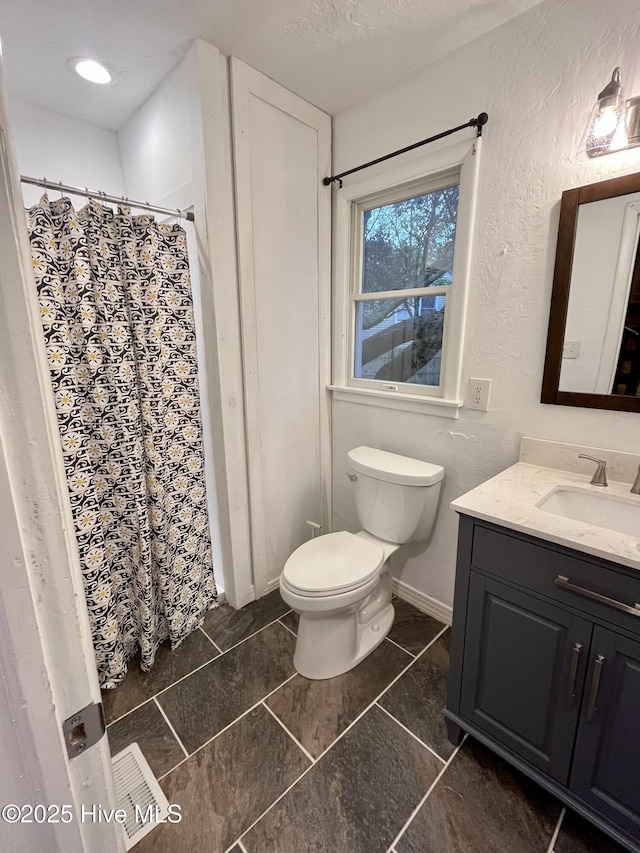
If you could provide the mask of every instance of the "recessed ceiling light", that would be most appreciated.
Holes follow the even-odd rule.
[[[71,69],[75,71],[78,75],[91,82],[102,85],[106,85],[114,81],[114,75],[104,64],[92,59],[84,58],[74,58],[69,60],[68,64]]]

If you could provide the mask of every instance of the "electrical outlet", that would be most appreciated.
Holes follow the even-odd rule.
[[[468,384],[468,392],[465,401],[465,408],[474,409],[484,411],[488,411],[491,388],[491,379],[480,379],[470,378]]]

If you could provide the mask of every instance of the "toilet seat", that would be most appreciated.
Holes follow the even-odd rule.
[[[384,549],[371,542],[345,531],[335,533],[327,534],[308,541],[298,548],[287,560],[282,575],[282,579],[287,587],[300,595],[313,597],[328,596],[353,590],[365,585],[375,577],[385,560]]]

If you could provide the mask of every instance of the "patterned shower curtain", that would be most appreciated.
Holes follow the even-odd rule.
[[[142,670],[149,671],[158,645],[168,637],[173,648],[200,624],[207,610],[217,603],[206,501],[195,335],[185,232],[179,225],[158,224],[151,216],[132,216],[126,206],[114,211],[93,201],[76,213],[69,198],[50,202],[46,195],[26,213],[63,454],[101,687],[114,687],[126,674],[128,660],[139,650]]]

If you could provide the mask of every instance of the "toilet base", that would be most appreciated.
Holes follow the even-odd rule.
[[[326,614],[301,613],[293,662],[298,673],[304,677],[313,680],[322,680],[335,677],[352,669],[373,651],[385,638],[393,624],[395,613],[393,606],[390,601],[366,622],[360,623],[355,608],[350,607],[327,618]],[[322,655],[318,654],[318,648],[322,648]]]

